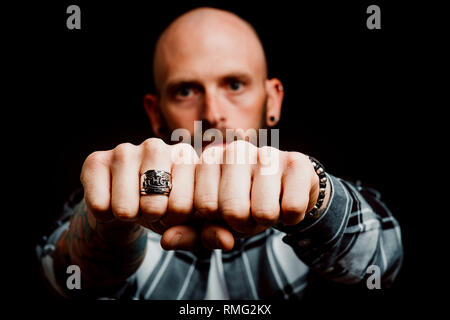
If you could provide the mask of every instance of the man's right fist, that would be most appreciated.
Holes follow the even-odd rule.
[[[198,160],[195,150],[188,144],[167,145],[161,139],[151,138],[137,146],[127,143],[121,144],[112,150],[95,152],[89,155],[82,166],[81,179],[84,189],[84,196],[88,214],[105,227],[111,225],[136,223],[163,235],[162,244],[165,249],[190,249],[197,239],[197,231],[191,226],[184,224],[192,216],[194,209],[194,188],[195,166]],[[172,183],[172,190],[168,196],[158,194],[140,195],[140,175],[150,169],[161,170],[171,173]]]

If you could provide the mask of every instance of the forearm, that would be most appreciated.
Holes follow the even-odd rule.
[[[112,290],[121,284],[130,276],[136,272],[143,260],[146,252],[147,232],[145,228],[133,223],[116,222],[105,224],[101,224],[88,214],[83,200],[75,209],[68,230],[62,234],[57,243],[54,255],[54,265],[57,278],[62,280],[68,277],[65,271],[68,265],[73,264],[80,266],[81,274],[82,288],[90,292],[105,293]]]

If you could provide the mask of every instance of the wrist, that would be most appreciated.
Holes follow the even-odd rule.
[[[322,205],[321,206],[317,211],[316,215],[319,217],[325,212],[328,207],[329,201],[330,203],[331,193],[331,187],[330,183],[327,183],[325,190],[325,194]]]
[[[313,173],[317,178],[317,182],[314,188],[312,193],[314,199],[309,199],[315,201],[311,203],[314,205],[309,208],[306,214],[305,218],[317,220],[324,211],[327,206],[330,195],[330,189],[328,181],[328,176],[326,175],[324,166],[316,159],[310,156],[308,157],[311,162]]]

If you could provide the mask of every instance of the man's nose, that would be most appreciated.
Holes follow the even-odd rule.
[[[209,123],[212,127],[216,127],[220,122],[224,121],[224,117],[222,113],[222,107],[221,109],[220,99],[216,92],[212,91],[205,90],[203,112],[202,119]]]

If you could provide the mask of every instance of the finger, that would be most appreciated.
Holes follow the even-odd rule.
[[[139,209],[139,172],[140,156],[138,148],[134,145],[127,143],[117,145],[113,152],[113,159],[111,167],[112,182],[111,183],[111,203],[112,211],[116,218],[126,221],[132,221],[136,219]]]
[[[219,218],[218,207],[219,187],[221,175],[221,166],[223,155],[223,147],[209,147],[203,152],[199,163],[196,168],[195,177],[194,203],[197,211],[196,213],[197,217],[207,219],[215,219]]]
[[[171,173],[171,161],[169,148],[161,139],[151,138],[144,141],[140,146],[142,149],[142,161],[140,169],[140,174],[144,173],[148,170],[162,170]],[[166,214],[168,205],[168,199],[167,195],[153,194],[148,195],[142,195],[140,198],[140,211],[142,215],[142,219],[144,219],[146,223],[150,223],[159,220]]]
[[[294,225],[302,221],[306,213],[308,207],[311,184],[311,174],[310,161],[304,155],[294,152],[288,152],[286,155],[286,163],[282,181],[281,219],[282,223],[286,225]]]
[[[231,250],[234,246],[234,237],[232,233],[225,227],[218,224],[212,223],[208,223],[204,225],[204,226],[201,232],[201,237],[202,243],[206,248],[211,249],[221,249],[225,251]]]
[[[183,143],[172,146],[171,152],[172,160],[174,163],[172,167],[172,189],[169,196],[168,203],[168,212],[162,219],[161,224],[168,226],[185,222],[193,212],[194,204],[194,192],[195,166],[197,162],[197,156],[194,149],[190,145]]]
[[[178,225],[169,228],[164,232],[161,238],[160,242],[163,249],[168,250],[186,250],[191,251],[195,249],[199,236],[197,231],[192,226],[186,225]]]
[[[112,153],[105,151],[100,152],[95,152],[89,155],[84,162],[81,174],[81,181],[83,185],[84,193],[84,197],[87,208],[88,211],[93,214],[95,218],[102,222],[108,222],[114,220],[114,216],[111,211],[111,196],[110,192],[111,188],[111,182],[110,165]]]
[[[280,212],[281,173],[279,167],[269,174],[265,174],[264,169],[279,163],[279,159],[280,152],[274,148],[266,147],[258,148],[258,164],[257,168],[254,172],[251,194],[251,210],[253,219],[259,224],[265,226],[271,226],[276,224],[279,218]]]
[[[239,232],[247,232],[256,225],[255,221],[251,218],[250,209],[250,197],[252,169],[252,164],[256,163],[256,148],[245,142],[237,141],[227,146],[225,152],[226,163],[222,165],[222,174],[219,189],[219,209],[223,218],[231,228]],[[237,162],[234,160],[242,158],[242,153],[246,153],[247,159],[243,162]]]

